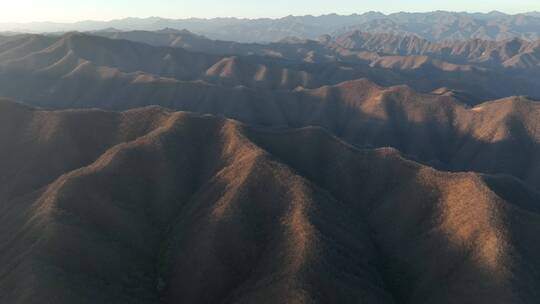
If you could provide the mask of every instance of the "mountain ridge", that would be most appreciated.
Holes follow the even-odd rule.
[[[41,156],[28,168],[29,173],[51,174],[45,183],[31,185],[21,178],[13,185],[24,188],[23,195],[6,196],[12,190],[4,184],[0,191],[3,200],[0,239],[2,265],[10,265],[0,276],[0,298],[11,303],[29,303],[51,297],[58,303],[79,303],[128,301],[134,303],[201,303],[220,299],[232,303],[264,302],[277,303],[284,301],[326,303],[369,299],[372,303],[477,301],[528,303],[537,296],[537,264],[538,211],[520,206],[517,201],[537,207],[534,195],[518,185],[499,180],[496,191],[477,174],[439,172],[404,159],[393,149],[361,150],[346,144],[318,128],[290,130],[262,130],[221,118],[183,113],[165,113],[155,107],[118,113],[99,110],[44,112],[3,101],[0,106],[12,108],[32,117],[16,129],[32,136],[27,138],[33,145],[56,148],[59,154],[51,154],[46,148],[34,149]],[[67,151],[54,142],[75,137],[73,158],[79,164],[61,169],[51,167],[50,155],[65,159]],[[86,123],[119,140],[87,157],[86,140],[101,142],[104,138],[81,127]],[[73,115],[87,116],[91,119],[67,119],[77,127],[42,128],[30,121],[37,119],[45,126]],[[0,133],[0,142],[7,140],[9,148],[28,147],[26,143],[14,144],[9,133]],[[37,157],[24,153],[13,153],[12,165]],[[122,117],[130,128],[118,128],[102,121],[113,121]],[[144,121],[153,127],[141,132],[132,129]],[[119,130],[135,135],[129,139],[115,136]],[[22,120],[0,121],[7,126]],[[11,110],[0,112],[9,117],[15,116]],[[34,136],[36,131],[49,137]]]

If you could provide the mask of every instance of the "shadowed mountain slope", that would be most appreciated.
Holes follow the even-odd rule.
[[[538,195],[515,180],[469,173],[442,173],[406,160],[393,149],[357,150],[316,127],[293,130],[266,130],[215,117],[164,111],[155,107],[119,113],[96,110],[48,112],[4,101],[0,102],[0,143],[8,149],[2,149],[0,179],[12,181],[0,187],[0,261],[4,266],[0,275],[0,301],[8,303],[185,303],[354,303],[534,303],[538,297],[540,240]],[[18,179],[9,168],[24,165]],[[37,176],[33,181],[22,176]],[[54,159],[69,160],[58,164]]]

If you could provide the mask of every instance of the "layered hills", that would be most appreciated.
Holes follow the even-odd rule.
[[[179,303],[354,303],[534,303],[538,297],[539,275],[540,208],[538,194],[514,179],[470,173],[444,173],[408,160],[392,149],[359,149],[349,145],[320,128],[272,129],[249,126],[223,118],[168,111],[155,107],[119,112],[96,110],[46,111],[7,101],[0,101],[0,171],[0,228],[0,301],[7,303]]]
[[[465,62],[428,53],[404,55],[384,54],[367,50],[359,50],[354,45],[346,47],[345,38],[338,40],[304,41],[290,40],[268,45],[246,44],[211,40],[181,32],[180,37],[191,37],[191,51],[176,47],[154,46],[143,43],[118,39],[109,39],[85,34],[71,33],[59,37],[32,35],[13,36],[0,38],[0,95],[42,106],[60,107],[68,103],[78,102],[80,107],[112,103],[119,104],[134,99],[125,97],[126,92],[137,92],[136,98],[150,100],[158,105],[168,102],[153,95],[166,93],[169,99],[178,99],[183,96],[190,96],[190,91],[201,91],[247,89],[266,92],[287,91],[291,92],[298,88],[316,88],[365,77],[380,85],[387,86],[406,84],[418,91],[426,93],[446,88],[462,98],[462,102],[475,105],[483,101],[517,95],[525,95],[536,99],[540,94],[540,89],[537,83],[539,69],[535,63],[536,49],[532,44],[504,60],[472,60]],[[493,55],[501,53],[493,50],[491,58],[500,58]],[[151,37],[164,33],[145,33]],[[351,40],[357,36],[349,35]],[[392,45],[384,40],[383,44]]]

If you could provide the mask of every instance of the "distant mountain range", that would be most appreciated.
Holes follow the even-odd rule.
[[[241,42],[274,42],[289,37],[296,37],[302,39],[314,39],[323,34],[339,34],[353,30],[375,33],[388,33],[404,35],[412,35],[432,41],[477,39],[490,40],[502,40],[516,38],[527,40],[535,40],[540,38],[540,14],[536,12],[512,15],[494,11],[489,13],[470,13],[437,11],[429,13],[396,13],[388,15],[376,12],[344,16],[333,14],[318,16],[289,16],[278,19],[249,19],[227,18],[203,19],[192,18],[188,19],[140,18],[130,18],[108,21],[87,21],[72,23],[37,22],[31,23],[0,23],[0,31],[44,32],[91,31],[114,28],[121,31],[142,30],[152,31],[166,28],[185,29],[211,38]]]

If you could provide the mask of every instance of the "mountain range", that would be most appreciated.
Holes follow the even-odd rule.
[[[170,20],[158,18],[60,24],[0,25],[0,29],[50,32],[0,34],[0,303],[20,304],[123,303],[157,304],[174,303],[379,303],[383,304],[436,303],[536,303],[540,297],[540,101],[540,49],[538,13],[511,15],[495,12],[484,14],[435,12],[413,13],[311,16],[253,20],[235,18]]]
[[[42,33],[46,32],[91,31],[113,28],[124,31],[139,30],[155,31],[165,28],[184,29],[216,39],[244,42],[275,42],[288,37],[296,37],[302,39],[315,39],[322,34],[341,33],[356,30],[374,32],[412,35],[433,41],[478,39],[489,40],[503,40],[517,38],[528,40],[538,40],[540,36],[540,16],[535,12],[511,15],[495,11],[488,13],[475,13],[436,11],[425,13],[411,13],[403,12],[386,15],[378,12],[368,12],[363,14],[343,15],[332,14],[317,16],[288,16],[276,19],[265,18],[257,19],[225,18],[203,19],[198,18],[180,19],[168,19],[156,17],[144,18],[130,18],[108,21],[85,21],[74,23],[37,22],[29,23],[0,23],[0,31],[12,31]]]
[[[406,37],[379,35],[372,37],[354,32],[348,35],[314,41],[286,41],[270,44],[242,44],[235,42],[215,41],[183,32],[172,34],[160,32],[134,32],[127,35],[137,42],[120,39],[110,39],[82,33],[70,33],[59,36],[35,35],[0,36],[0,95],[40,106],[55,107],[77,106],[84,107],[100,106],[125,109],[124,103],[152,102],[166,106],[172,101],[195,94],[202,98],[213,92],[226,91],[219,94],[248,95],[259,94],[273,96],[285,93],[296,95],[301,88],[312,89],[366,77],[382,87],[405,84],[422,93],[450,94],[456,96],[461,102],[473,105],[489,100],[513,96],[527,96],[532,99],[540,98],[538,55],[538,43],[513,40],[493,44],[477,40],[462,44],[457,43],[451,51],[446,47],[426,44],[424,49],[417,48],[420,44]],[[155,39],[153,44],[162,44],[163,35],[172,35],[181,47],[154,46],[140,42]],[[388,53],[382,53],[378,49],[388,49]],[[391,47],[397,43],[403,47]]]

